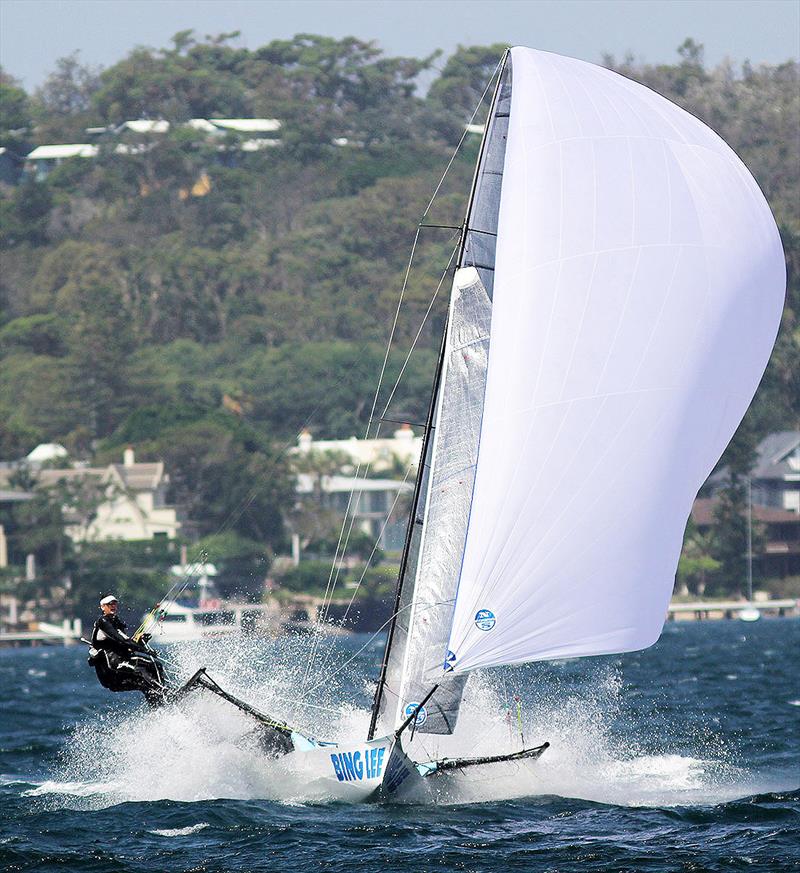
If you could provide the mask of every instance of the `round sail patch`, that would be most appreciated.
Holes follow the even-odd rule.
[[[428,715],[424,706],[419,708],[414,723],[418,726],[423,725],[427,720]],[[405,717],[410,717],[420,704],[416,702],[411,702],[405,709]]]
[[[489,631],[496,625],[496,619],[494,613],[487,609],[479,609],[475,616],[475,624],[478,629],[484,631]]]

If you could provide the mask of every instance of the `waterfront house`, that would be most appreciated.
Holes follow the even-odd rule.
[[[344,440],[314,440],[310,432],[305,430],[298,436],[298,445],[290,451],[294,457],[299,458],[315,453],[332,454],[347,457],[354,468],[369,466],[371,472],[381,472],[398,469],[416,468],[421,452],[422,438],[415,435],[409,424],[403,424],[391,437],[372,439],[359,439],[354,436]]]
[[[41,145],[34,149],[26,156],[25,167],[26,172],[33,175],[37,181],[42,181],[58,166],[66,160],[76,157],[87,158],[95,158],[98,153],[98,147],[92,144],[83,143],[79,144],[57,144]]]
[[[187,524],[178,507],[167,504],[168,475],[162,462],[136,462],[133,447],[125,449],[121,463],[113,463],[104,467],[72,466],[48,467],[41,464],[56,461],[66,464],[60,445],[39,446],[21,463],[6,466],[0,473],[0,483],[22,465],[27,469],[37,489],[62,487],[66,493],[78,496],[65,510],[65,533],[75,542],[110,540],[132,541],[159,538],[174,539]]]
[[[762,579],[777,578],[800,574],[800,513],[773,506],[760,505],[754,502],[752,506],[752,522],[763,531],[764,539],[763,553],[754,555],[754,566]],[[692,511],[692,518],[701,533],[707,533],[717,525],[715,514],[718,497],[695,499]]]

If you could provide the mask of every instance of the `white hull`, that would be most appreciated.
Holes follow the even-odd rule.
[[[748,607],[739,611],[738,616],[739,619],[746,622],[753,622],[759,620],[761,616],[761,614],[759,610],[753,607]]]
[[[306,749],[299,749],[280,758],[280,767],[290,772],[293,778],[300,778],[309,794],[316,798],[352,803],[375,802],[391,802],[406,797],[423,782],[415,763],[406,756],[399,741],[392,736],[369,741],[337,744],[311,745]]]

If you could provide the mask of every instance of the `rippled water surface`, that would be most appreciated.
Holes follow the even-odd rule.
[[[669,624],[657,646],[643,653],[532,666],[472,677],[456,735],[438,743],[417,733],[409,749],[417,757],[493,754],[548,740],[552,746],[537,763],[466,772],[407,804],[349,806],[318,795],[299,775],[262,758],[251,722],[221,701],[201,695],[152,713],[133,695],[111,695],[98,686],[81,648],[0,650],[0,869],[18,871],[316,871],[651,871],[800,871],[800,620],[765,619],[753,624],[730,622]],[[224,641],[169,648],[172,671],[184,677],[204,663],[218,682],[263,709],[320,737],[361,739],[366,731],[371,686],[382,651],[382,641],[358,637],[328,641],[308,673],[309,639]]]

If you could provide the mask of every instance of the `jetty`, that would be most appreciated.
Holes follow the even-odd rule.
[[[701,601],[684,603],[675,601],[668,606],[667,620],[694,620],[727,619],[736,618],[741,611],[747,609],[757,609],[760,613],[783,616],[800,614],[800,601],[790,598],[785,599],[776,599],[758,600],[753,602],[738,600]]]
[[[0,647],[9,646],[53,644],[71,645],[80,641],[82,633],[82,623],[80,618],[71,619],[65,618],[60,625],[43,622],[31,622],[26,630],[19,630],[0,632]]]

